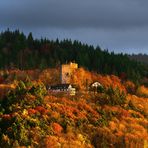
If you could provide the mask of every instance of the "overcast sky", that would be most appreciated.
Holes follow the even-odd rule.
[[[0,0],[0,31],[3,31],[8,28],[13,29],[19,29],[27,34],[31,31],[36,38],[45,37],[50,39],[54,39],[59,38],[59,39],[70,38],[73,40],[75,39],[94,46],[99,45],[104,49],[108,49],[111,51],[119,52],[138,53],[148,53],[148,0]]]

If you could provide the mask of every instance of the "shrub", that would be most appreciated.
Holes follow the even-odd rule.
[[[138,96],[146,98],[148,97],[148,88],[144,86],[139,86],[136,93],[137,95]]]
[[[125,87],[128,93],[135,94],[136,90],[136,86],[133,82],[129,81],[126,81],[124,84]]]
[[[56,134],[62,133],[60,132],[64,129],[60,126],[62,125],[58,125],[60,124],[54,122],[52,125],[52,127],[54,131],[55,135]]]
[[[11,90],[1,101],[0,112],[2,112],[2,110],[5,110],[5,113],[12,113],[13,111],[17,111],[21,109],[33,107],[42,105],[45,102],[43,101],[45,94],[46,96],[46,89],[44,85],[42,84],[37,84],[31,85],[33,86],[28,88],[30,89],[28,89],[23,81],[20,81],[17,86],[15,90]]]
[[[119,90],[118,86],[117,88],[109,87],[109,89],[108,87],[106,91],[105,89],[105,94],[104,92],[101,96],[100,95],[98,99],[100,104],[103,105],[107,104],[108,105],[120,105],[125,104],[126,98],[126,96],[124,92]]]

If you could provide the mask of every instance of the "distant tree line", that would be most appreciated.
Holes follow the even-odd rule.
[[[140,54],[135,54],[129,55],[129,57],[130,59],[138,61],[144,63],[148,64],[148,55],[146,54],[138,53]]]
[[[103,74],[114,74],[122,77],[123,78],[127,78],[135,81],[148,76],[148,70],[147,65],[130,59],[127,54],[116,54],[113,52],[109,53],[108,50],[102,50],[99,46],[95,47],[85,44],[80,43],[82,42],[77,41],[73,41],[66,39],[62,41],[56,40],[55,41],[44,38],[38,39],[34,39],[31,32],[27,37],[23,32],[18,31],[20,30],[10,31],[9,29],[4,32],[0,32],[0,69],[14,68],[25,69],[34,69],[38,68],[42,69],[50,67],[54,67],[58,66],[63,63],[68,63],[66,62],[74,61],[88,70]]]

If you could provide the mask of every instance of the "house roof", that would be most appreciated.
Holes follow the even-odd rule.
[[[97,81],[93,83],[90,85],[93,87],[103,86],[98,82]]]
[[[67,89],[72,85],[70,84],[58,84],[56,85],[51,86],[48,88],[53,89]]]

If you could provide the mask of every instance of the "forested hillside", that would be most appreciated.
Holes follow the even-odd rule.
[[[148,75],[148,70],[147,65],[142,64],[136,61],[130,60],[127,55],[110,53],[106,50],[102,50],[99,46],[95,48],[95,47],[84,44],[78,41],[65,40],[61,41],[58,40],[54,41],[46,39],[34,39],[31,33],[26,37],[23,33],[18,30],[12,31],[8,30],[0,34],[0,68],[3,69],[11,68],[28,69],[35,69],[39,68],[42,69],[50,67],[54,67],[58,66],[63,63],[71,61],[75,61],[81,66],[89,70],[104,74],[113,74],[136,81]]]
[[[60,41],[52,41],[45,39],[34,39],[31,33],[27,36],[17,30],[13,32],[8,30],[0,34],[0,121],[0,147],[5,148],[28,147],[32,148],[36,147],[43,148],[55,148],[59,147],[68,148],[114,148],[123,147],[127,148],[131,147],[144,148],[148,147],[148,89],[145,85],[148,84],[148,70],[147,65],[129,59],[127,55],[110,53],[106,50],[103,50],[99,47],[95,48],[81,43],[77,41],[66,40]],[[59,84],[60,82],[60,65],[70,61],[74,61],[78,63],[80,67],[74,71],[69,82],[76,88],[76,93],[73,97],[68,93],[63,91],[57,92],[48,90],[49,86]],[[91,87],[93,82],[99,82],[100,86],[96,88]],[[142,82],[144,85],[136,82]]]
[[[0,85],[0,148],[29,148],[59,148],[57,147],[66,148],[148,148],[148,89],[144,86],[137,86],[130,81],[123,81],[116,76],[112,75],[102,75],[90,72],[81,68],[74,74],[75,78],[73,79],[79,87],[75,96],[71,96],[63,92],[56,93],[48,91],[45,86],[48,84],[58,83],[59,79],[59,73],[58,69],[46,69],[42,71],[38,70],[9,70],[6,77],[4,77]],[[99,81],[102,86],[97,92],[91,91],[84,91],[85,81],[86,77],[88,79],[88,83],[90,84],[95,81]]]

